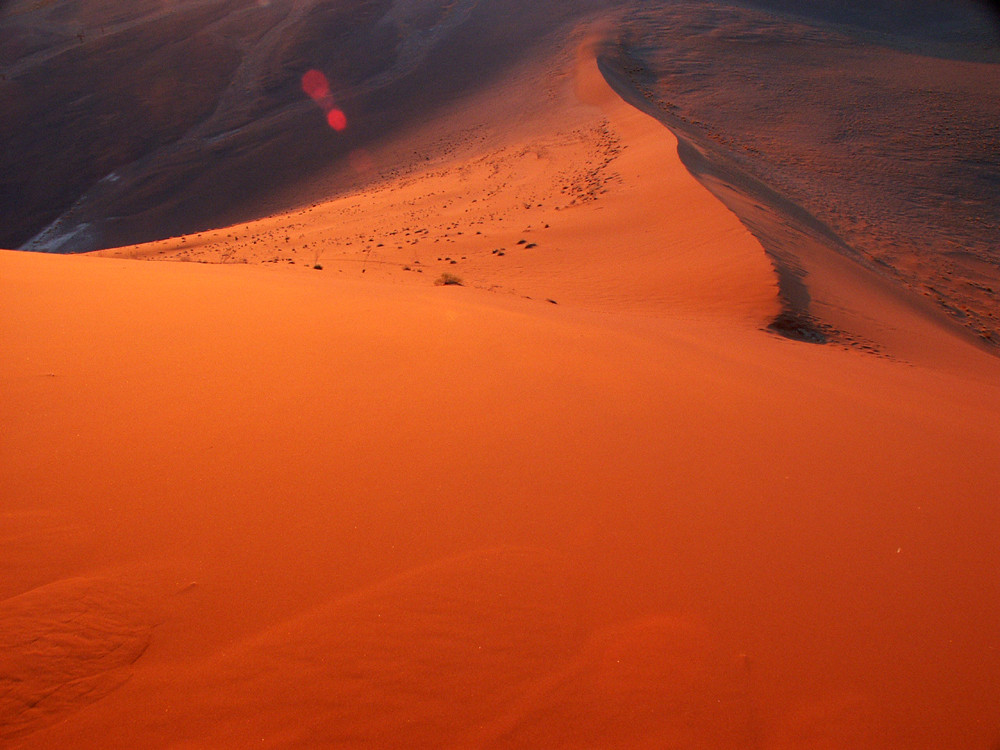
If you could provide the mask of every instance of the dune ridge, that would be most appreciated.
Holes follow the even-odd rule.
[[[623,95],[682,135],[690,146],[684,159],[697,172],[709,171],[753,198],[724,197],[733,191],[722,185],[719,195],[752,224],[778,261],[793,271],[782,276],[792,292],[802,272],[790,258],[797,243],[815,247],[809,255],[826,254],[816,243],[855,260],[918,297],[968,331],[988,350],[996,350],[998,260],[992,230],[1000,219],[995,187],[1000,171],[992,144],[1000,112],[996,111],[997,47],[989,38],[989,13],[973,4],[908,3],[909,16],[881,2],[854,9],[832,1],[797,7],[776,0],[753,2],[679,2],[657,8],[633,8],[625,13],[605,60]],[[754,207],[757,203],[779,211],[777,220]],[[789,234],[788,223],[806,231]]]
[[[535,72],[518,81],[518,85],[542,85],[551,91],[542,115],[523,124],[513,140],[451,158],[438,168],[384,182],[358,194],[249,224],[148,245],[100,251],[101,256],[322,265],[324,273],[365,274],[401,281],[430,283],[442,272],[453,272],[475,287],[594,309],[665,312],[766,320],[776,312],[775,277],[759,243],[687,173],[676,157],[677,144],[667,129],[618,98],[600,75],[591,42],[585,42],[575,59],[548,55],[535,62]],[[545,72],[556,64],[569,67],[570,74]],[[503,88],[496,98],[514,97]],[[370,215],[380,216],[373,229]]]
[[[601,71],[613,89],[629,103],[669,127],[678,139],[678,155],[689,172],[734,213],[761,243],[773,265],[778,282],[782,310],[769,325],[770,330],[793,339],[815,343],[844,343],[877,353],[890,336],[898,353],[904,348],[909,356],[919,356],[925,336],[919,334],[907,343],[900,342],[898,334],[885,330],[888,320],[903,317],[908,323],[896,328],[896,333],[916,326],[928,329],[939,327],[977,347],[995,354],[990,342],[944,314],[939,307],[901,287],[887,266],[859,253],[811,213],[747,173],[679,117],[673,116],[632,84],[624,73],[632,63],[622,50],[607,43],[598,59]],[[846,283],[851,289],[850,300],[839,292]],[[881,311],[876,321],[867,311],[874,306]],[[866,297],[858,297],[859,287],[870,290]]]

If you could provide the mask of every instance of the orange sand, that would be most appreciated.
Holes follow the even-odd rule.
[[[614,97],[585,50],[544,114],[504,143],[322,206],[236,228],[106,255],[284,261],[279,266],[136,262],[125,259],[0,253],[1,438],[0,445],[0,742],[13,747],[987,748],[1000,737],[1000,581],[995,560],[1000,517],[1000,364],[882,285],[847,267],[816,278],[841,326],[859,326],[880,352],[791,342],[763,330],[779,309],[774,273],[757,241],[680,165],[671,133]],[[552,187],[558,174],[586,184],[575,200]],[[430,284],[443,270],[463,276],[465,288]],[[287,246],[315,242],[323,272],[305,268],[315,250]],[[588,178],[574,175],[583,157],[596,159]]]

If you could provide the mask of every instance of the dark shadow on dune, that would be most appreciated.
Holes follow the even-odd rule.
[[[148,19],[117,18],[128,10],[106,10],[114,22],[76,35],[69,32],[86,26],[82,10],[101,6],[100,0],[74,4],[57,1],[34,13],[0,13],[1,66],[0,177],[0,245],[55,252],[77,252],[153,240],[244,221],[330,196],[296,193],[293,202],[274,199],[318,176],[329,174],[353,151],[373,146],[404,128],[432,119],[440,108],[491,81],[559,27],[604,2],[592,0],[550,8],[511,0],[403,3],[395,0],[315,0],[305,3],[216,0],[167,11],[151,11]],[[325,115],[302,93],[301,78],[310,68],[323,71],[349,126],[333,133]]]
[[[762,183],[742,173],[717,154],[713,160],[708,152],[700,150],[686,137],[675,131],[678,139],[678,155],[688,171],[730,209],[762,244],[772,263],[777,277],[782,311],[769,326],[769,330],[791,339],[812,343],[827,343],[830,329],[811,313],[811,297],[805,280],[807,273],[800,265],[793,249],[806,243],[824,243],[851,252],[830,230],[801,208],[786,200]]]

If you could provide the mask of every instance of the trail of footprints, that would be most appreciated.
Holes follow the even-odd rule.
[[[389,272],[423,273],[461,265],[471,259],[501,263],[514,254],[545,249],[544,231],[552,226],[541,214],[542,209],[561,211],[598,200],[620,180],[613,163],[624,147],[605,122],[593,127],[561,133],[543,141],[498,149],[486,154],[431,169],[419,175],[409,174],[392,176],[362,192],[248,224],[122,249],[116,255],[188,262],[293,265],[343,272],[357,266]],[[558,169],[555,164],[574,164],[572,170]],[[466,143],[451,147],[452,152],[465,150]]]

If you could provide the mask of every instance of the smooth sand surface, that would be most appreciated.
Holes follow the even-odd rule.
[[[4,431],[0,447],[0,743],[9,747],[991,748],[1000,736],[1000,585],[995,554],[1000,522],[1000,364],[922,312],[847,272],[835,287],[844,322],[875,321],[863,333],[872,348],[792,342],[765,330],[780,308],[776,278],[761,247],[728,210],[682,168],[671,133],[613,96],[586,46],[567,64],[539,130],[354,196],[248,225],[92,257],[0,253],[0,406]],[[465,287],[432,285],[444,270],[463,276]],[[221,264],[136,262],[183,257]]]

